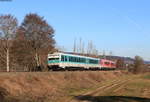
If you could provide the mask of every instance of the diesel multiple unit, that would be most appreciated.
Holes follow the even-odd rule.
[[[78,55],[71,54],[61,53],[54,53],[52,54],[48,54],[48,68],[54,70],[95,70],[107,68],[111,69],[111,68],[115,68],[115,62],[107,60],[105,60],[97,58],[89,57]],[[107,67],[108,63],[110,63],[114,67],[110,66]],[[103,65],[106,64],[105,66]]]

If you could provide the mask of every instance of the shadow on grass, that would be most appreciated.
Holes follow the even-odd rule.
[[[96,102],[150,102],[150,98],[143,98],[137,97],[123,96],[96,96],[84,95],[86,96],[82,95],[84,96],[80,95],[82,96],[76,96],[75,99],[81,101]]]

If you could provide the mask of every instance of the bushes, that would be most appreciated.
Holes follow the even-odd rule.
[[[143,59],[139,56],[135,56],[134,64],[132,69],[130,71],[135,74],[142,73],[146,71],[146,65],[145,67]]]

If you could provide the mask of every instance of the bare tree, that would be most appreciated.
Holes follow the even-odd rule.
[[[116,67],[119,69],[123,69],[124,67],[124,60],[120,58],[118,60],[117,58]]]
[[[35,66],[35,62],[34,57],[33,58],[34,52],[32,50],[31,46],[28,45],[28,41],[25,39],[24,34],[19,28],[16,35],[16,36],[13,42],[12,51],[11,51],[14,57],[15,68],[17,68],[14,70],[19,71],[32,71],[33,66]]]
[[[16,33],[17,27],[17,19],[9,14],[7,15],[1,15],[0,18],[0,40],[1,48],[0,55],[0,59],[4,61],[2,62],[6,62],[7,72],[11,71],[10,70],[10,48],[12,44],[12,41]]]
[[[138,73],[142,72],[144,69],[144,63],[143,59],[139,56],[135,56],[134,65],[133,69],[133,73],[137,74]]]
[[[24,36],[24,37],[27,42],[28,47],[30,48],[30,52],[32,52],[36,67],[40,67],[43,62],[47,62],[45,61],[47,56],[47,54],[53,52],[55,48],[55,40],[53,39],[54,35],[54,30],[43,18],[36,14],[29,14],[27,15],[26,15],[24,20],[19,29],[21,31]],[[45,60],[42,60],[42,55],[43,57],[44,55],[43,59],[45,59]]]

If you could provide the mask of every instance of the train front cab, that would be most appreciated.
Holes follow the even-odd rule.
[[[48,69],[49,70],[59,70],[63,69],[59,67],[60,59],[60,55],[57,53],[53,54],[48,54],[48,67],[47,65]]]

